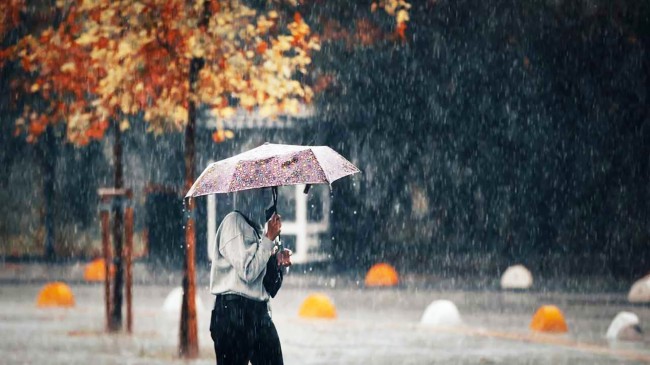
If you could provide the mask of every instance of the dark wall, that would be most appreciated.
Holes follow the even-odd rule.
[[[364,173],[357,188],[347,183],[335,191],[337,254],[343,267],[365,267],[377,260],[388,260],[407,270],[474,274],[498,271],[518,261],[545,275],[598,274],[629,278],[643,276],[650,268],[649,184],[650,130],[647,96],[649,83],[649,6],[638,2],[556,1],[425,1],[414,3],[406,43],[379,42],[371,46],[351,48],[344,42],[326,44],[322,53],[332,56],[315,59],[320,69],[335,76],[333,86],[319,100],[328,135],[322,140],[356,159]]]

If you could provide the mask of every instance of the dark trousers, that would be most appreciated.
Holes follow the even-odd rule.
[[[218,365],[248,365],[249,361],[253,365],[282,365],[283,361],[280,341],[275,327],[268,312],[267,303],[253,300],[233,294],[217,295],[211,317],[210,332],[213,340]]]

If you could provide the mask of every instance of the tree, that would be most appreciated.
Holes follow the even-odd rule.
[[[120,132],[129,128],[129,120],[144,120],[151,132],[185,131],[186,191],[193,184],[195,172],[194,137],[198,109],[209,109],[215,117],[213,139],[218,142],[233,135],[223,129],[218,120],[232,116],[236,108],[257,109],[263,116],[297,112],[300,102],[310,102],[314,93],[304,82],[311,59],[310,52],[319,49],[318,37],[312,36],[310,28],[298,12],[286,18],[287,7],[280,1],[253,8],[240,1],[117,1],[99,0],[95,1],[60,1],[56,4],[64,13],[62,26],[47,30],[39,37],[27,36],[2,54],[23,63],[23,68],[36,77],[36,81],[29,85],[29,91],[50,95],[53,89],[59,97],[43,114],[26,110],[29,120],[19,120],[18,127],[25,128],[30,139],[37,138],[46,126],[64,121],[69,140],[82,145],[102,137],[110,124],[115,126],[115,159],[121,161]],[[189,218],[186,224],[186,261],[180,354],[193,358],[199,349],[196,343],[196,316],[194,306],[194,229],[191,214],[194,203],[190,200],[187,204]],[[376,3],[398,18],[398,34],[404,35],[407,3],[401,0],[391,0]],[[122,186],[120,165],[116,164],[116,188]],[[118,293],[121,274],[118,261],[116,276]],[[119,257],[120,239],[116,233],[116,256]]]
[[[52,203],[54,192],[54,174],[57,146],[65,134],[72,143],[85,146],[91,139],[100,139],[103,135],[107,125],[101,121],[91,122],[88,103],[89,97],[88,91],[98,79],[93,71],[88,76],[76,71],[79,67],[87,68],[93,63],[88,53],[73,41],[75,30],[63,9],[49,8],[45,6],[28,8],[20,1],[3,1],[2,6],[2,14],[9,19],[3,19],[0,35],[4,49],[0,50],[0,66],[5,70],[11,69],[8,79],[10,86],[8,101],[8,107],[19,115],[15,123],[14,136],[25,135],[28,142],[35,145],[43,167],[45,208],[45,258],[54,258],[54,229]],[[86,124],[84,130],[59,128],[66,125],[67,120],[85,119]]]
[[[108,67],[98,89],[100,111],[108,115],[113,109],[124,115],[141,115],[153,132],[185,130],[185,192],[192,186],[195,176],[194,139],[198,110],[203,107],[211,110],[217,121],[213,138],[217,143],[233,134],[221,127],[218,121],[234,114],[235,108],[258,109],[261,115],[271,116],[281,113],[292,114],[298,112],[299,102],[311,102],[313,91],[301,80],[307,73],[307,67],[311,63],[310,52],[319,49],[318,37],[311,36],[310,28],[297,11],[287,21],[273,5],[262,12],[239,1],[152,1],[139,3],[98,1],[81,7],[88,16],[84,33],[78,42],[85,44],[96,44],[93,58]],[[180,354],[192,358],[197,355],[194,270],[195,235],[192,214],[194,202],[189,200],[186,207],[188,216],[186,223],[185,264],[183,284],[184,290],[180,335]],[[394,0],[379,4],[398,17],[398,24],[404,24],[408,17],[403,9],[409,6],[404,1]],[[405,26],[398,26],[403,36]]]

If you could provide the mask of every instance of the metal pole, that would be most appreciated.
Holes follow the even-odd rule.
[[[133,207],[129,205],[126,209],[125,214],[125,249],[124,253],[125,271],[125,292],[127,312],[126,314],[127,318],[127,332],[132,334],[132,324],[133,320],[132,315],[132,263],[133,241],[133,215],[134,217]]]
[[[126,197],[122,194],[117,194],[114,198],[120,204],[115,204],[113,208],[114,212],[113,231],[115,270],[113,293],[113,298],[112,317],[110,330],[118,332],[122,327],[123,269],[122,254],[123,256],[124,214],[123,199]],[[122,189],[123,185],[122,147],[121,134],[119,124],[115,119],[114,124],[115,141],[113,147],[115,171],[114,182],[114,187],[116,191]]]
[[[102,245],[102,250],[105,267],[105,281],[104,279],[105,298],[106,329],[110,331],[111,326],[110,307],[111,300],[110,295],[110,285],[111,277],[110,273],[111,263],[111,258],[109,246],[110,234],[109,209],[101,208],[100,213]],[[107,204],[108,200],[106,197],[102,197],[101,201],[103,205]]]

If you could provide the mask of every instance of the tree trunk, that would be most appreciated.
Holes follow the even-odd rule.
[[[193,199],[188,199],[186,205],[185,220],[185,255],[183,267],[183,296],[181,312],[180,329],[179,356],[189,359],[198,357],[198,334],[196,308],[195,257],[195,245],[196,237],[194,215],[195,208]],[[184,153],[185,171],[185,180],[184,193],[188,192],[194,182],[195,170],[195,138],[197,107],[195,99],[190,96],[188,106],[188,120],[185,132],[185,149]],[[193,58],[190,63],[188,79],[190,95],[196,95],[196,85],[199,73],[206,61],[201,58]],[[210,16],[210,0],[205,0],[202,17],[199,23],[199,27],[207,27]]]
[[[57,154],[57,150],[53,127],[48,125],[44,138],[41,153],[41,157],[43,172],[44,216],[45,235],[44,240],[44,255],[46,260],[50,261],[54,260],[55,256],[54,244],[55,240],[54,209],[53,205],[54,197],[55,170]]]
[[[186,205],[185,220],[185,255],[183,267],[183,298],[181,312],[180,335],[180,342],[179,353],[182,358],[196,358],[198,354],[198,343],[195,295],[196,291],[195,284],[195,244],[194,199],[188,199]],[[195,140],[196,118],[196,103],[190,99],[188,110],[188,121],[185,132],[185,149],[184,153],[185,167],[185,181],[184,192],[188,192],[194,182],[195,168]],[[189,74],[190,94],[194,94],[199,72],[204,64],[204,60],[195,58],[191,61]]]
[[[123,279],[123,268],[122,259],[123,243],[124,221],[122,206],[125,197],[121,196],[116,196],[117,201],[113,209],[114,216],[113,223],[114,255],[113,254],[114,261],[115,273],[112,298],[114,302],[111,307],[111,314],[109,330],[114,332],[119,331],[122,327],[122,301]],[[119,122],[115,119],[114,126],[115,138],[113,147],[114,165],[114,186],[115,190],[123,188],[123,177],[122,148],[121,131],[119,127]]]

